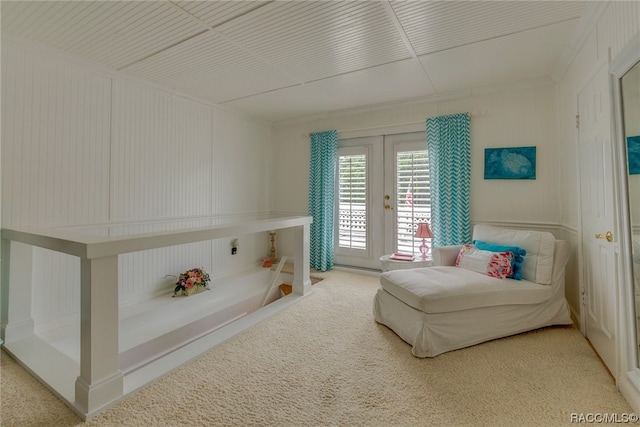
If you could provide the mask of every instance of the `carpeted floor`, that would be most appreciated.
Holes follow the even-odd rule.
[[[552,327],[444,354],[432,359],[417,359],[411,355],[410,348],[386,327],[376,324],[372,316],[372,302],[379,278],[335,271],[324,274],[325,280],[314,287],[309,297],[215,348],[196,360],[138,392],[84,423],[3,352],[1,359],[1,426],[10,426],[327,426],[551,426],[571,424],[571,413],[629,413],[633,411],[616,389],[612,380],[580,333],[572,327]]]

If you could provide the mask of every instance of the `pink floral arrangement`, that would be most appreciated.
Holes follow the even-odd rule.
[[[194,268],[186,271],[179,276],[174,290],[174,295],[178,295],[180,293],[189,293],[189,291],[196,287],[199,287],[207,290],[209,289],[208,284],[210,280],[210,276],[207,272],[200,268]]]

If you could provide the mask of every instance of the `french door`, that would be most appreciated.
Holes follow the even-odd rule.
[[[336,212],[335,243],[335,264],[380,269],[379,257],[386,253],[399,252],[419,254],[420,239],[414,237],[418,222],[430,222],[430,200],[428,159],[425,132],[351,139],[339,141]]]

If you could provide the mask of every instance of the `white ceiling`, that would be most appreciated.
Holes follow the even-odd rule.
[[[173,88],[192,96],[241,111],[266,120],[277,121],[338,110],[453,94],[491,86],[552,77],[569,54],[588,2],[560,1],[347,1],[41,1],[1,2],[1,36],[34,41],[139,78]]]

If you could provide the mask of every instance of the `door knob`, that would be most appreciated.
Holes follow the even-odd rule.
[[[386,210],[391,210],[393,209],[390,205],[386,204],[384,206],[385,211]]]
[[[386,200],[389,200],[390,198],[390,197],[388,194],[384,196],[385,201]]]
[[[605,239],[609,242],[612,242],[612,233],[609,231],[608,230],[606,234],[596,234],[595,237],[599,239]]]

